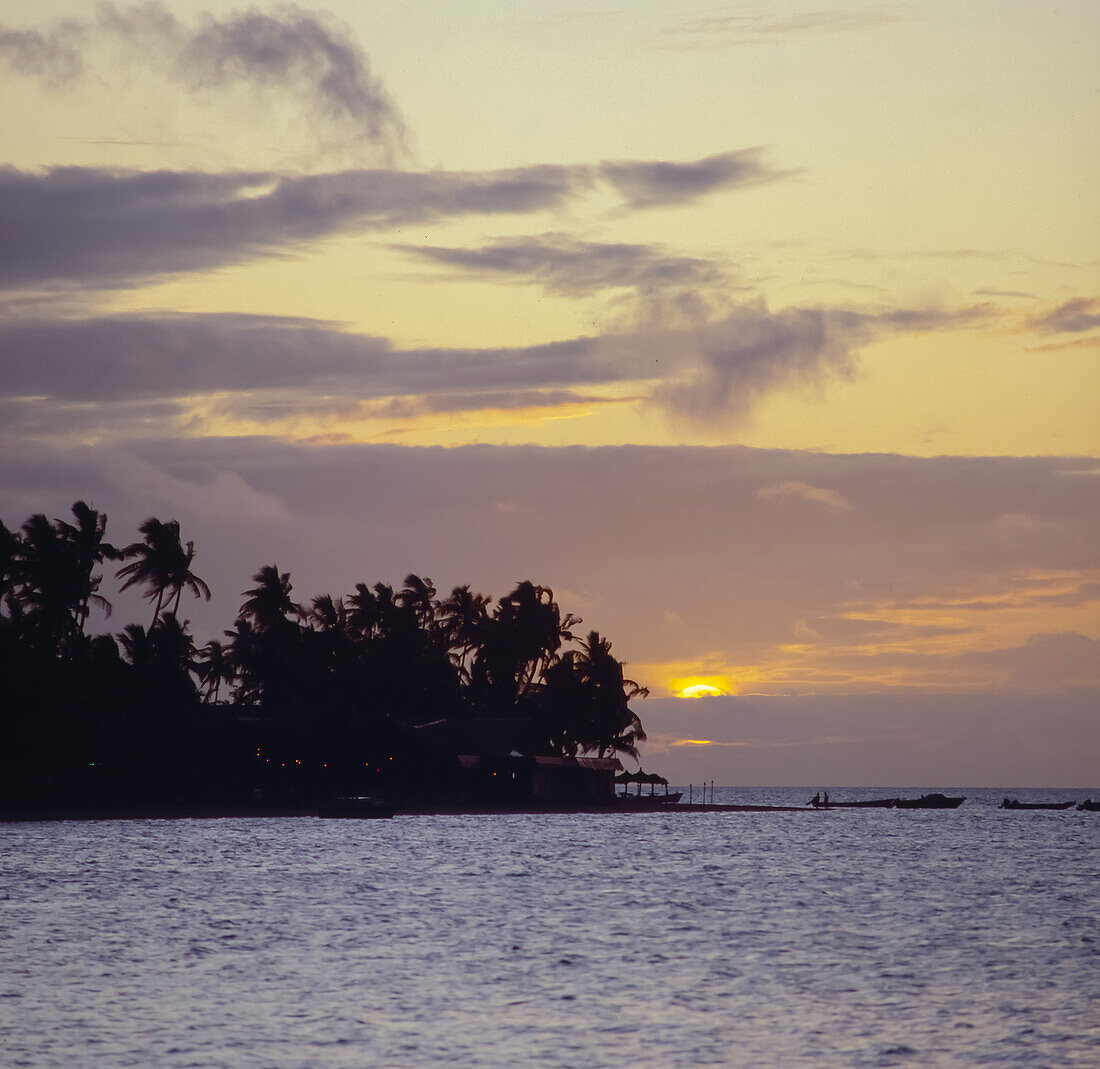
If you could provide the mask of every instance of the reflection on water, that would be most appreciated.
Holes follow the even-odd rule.
[[[964,791],[970,799],[959,811],[597,816],[399,817],[391,821],[251,820],[116,822],[0,825],[0,1041],[7,1064],[39,1066],[585,1066],[1094,1066],[1100,1063],[1097,856],[1100,813],[998,811],[1002,792]],[[802,804],[814,791],[719,791],[715,800]]]

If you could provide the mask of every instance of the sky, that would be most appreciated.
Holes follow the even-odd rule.
[[[215,598],[183,609],[201,640],[229,627],[252,574],[266,562],[290,571],[300,600],[415,573],[500,596],[524,578],[552,587],[561,606],[604,634],[650,696],[636,706],[650,735],[643,762],[674,780],[748,785],[1093,786],[1100,763],[1100,197],[1100,11],[1091,0],[882,3],[601,3],[408,0],[243,7],[235,3],[0,3],[0,519],[15,528],[35,511],[61,517],[78,497],[106,512],[114,541],[130,542],[144,517],[177,518]],[[123,596],[105,630],[146,612]]]

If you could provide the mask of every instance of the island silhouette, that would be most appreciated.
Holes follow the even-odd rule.
[[[182,542],[179,522],[151,517],[139,526],[140,539],[119,548],[107,540],[107,515],[77,500],[69,520],[33,515],[14,532],[0,522],[0,676],[2,683],[0,806],[4,813],[166,810],[308,810],[333,799],[381,796],[406,806],[480,808],[614,804],[619,758],[635,759],[646,732],[628,703],[648,691],[626,676],[607,639],[595,631],[575,635],[581,619],[560,609],[550,588],[525,579],[497,600],[460,585],[441,598],[431,579],[409,573],[400,587],[359,582],[349,594],[295,602],[290,573],[266,563],[253,575],[235,620],[222,637],[199,646],[180,610],[184,594],[210,600],[210,587],[194,572],[194,542]],[[116,565],[122,589],[141,588],[152,609],[147,623],[128,623],[116,633],[86,634],[91,608],[112,609],[99,591],[107,565]]]

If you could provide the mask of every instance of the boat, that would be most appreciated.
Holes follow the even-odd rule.
[[[1005,797],[998,808],[1009,810],[1066,810],[1075,805],[1073,800],[1062,802],[1053,803],[1031,802],[1021,802],[1015,799]]]
[[[1100,812],[1100,802],[1093,802],[1090,797],[1076,807],[1078,811]]]
[[[393,817],[396,811],[394,806],[377,797],[369,796],[339,796],[329,800],[318,807],[317,816],[323,818],[389,819]]]
[[[895,808],[908,809],[956,809],[966,800],[965,796],[950,797],[938,792],[923,795],[918,799],[895,799]]]
[[[631,808],[655,808],[678,802],[682,797],[682,792],[670,793],[668,789],[669,784],[666,778],[657,774],[646,774],[641,768],[636,772],[622,772],[614,777],[615,784],[624,786],[623,792],[615,794],[617,801]],[[631,783],[638,785],[637,793],[632,795],[628,792]],[[650,784],[650,794],[642,794],[642,784]],[[660,784],[664,789],[664,794],[657,794],[655,789]]]
[[[616,795],[616,802],[628,808],[660,808],[670,804],[678,803],[682,797],[682,792],[672,792],[667,794],[635,795],[624,793]]]

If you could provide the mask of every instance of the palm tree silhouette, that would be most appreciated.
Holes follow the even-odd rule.
[[[170,577],[169,589],[175,589],[176,595],[172,611],[173,615],[177,614],[183,590],[186,586],[196,597],[203,597],[208,602],[211,598],[211,591],[207,584],[190,570],[190,566],[195,554],[193,541],[188,541],[185,549],[175,560]]]
[[[73,645],[83,638],[85,623],[94,601],[110,616],[111,604],[97,593],[103,577],[94,570],[104,559],[119,559],[118,550],[104,539],[107,517],[78,500],[72,507],[75,525],[57,518],[52,523],[42,514],[33,515],[23,526],[21,540],[4,529],[1,550],[5,560],[6,586],[16,587],[30,622],[37,633],[71,654]]]
[[[196,597],[202,596],[209,602],[212,593],[206,583],[191,572],[190,567],[195,554],[193,542],[189,541],[185,550],[180,541],[180,526],[177,520],[162,522],[152,516],[138,527],[145,541],[132,543],[121,552],[121,558],[132,561],[118,571],[118,577],[127,577],[120,589],[124,590],[136,584],[144,584],[149,588],[145,596],[149,599],[157,598],[151,625],[155,625],[172,592],[176,596],[171,612],[177,614],[183,589],[190,589]]]
[[[118,578],[126,577],[120,591],[141,583],[148,588],[145,597],[150,600],[156,598],[151,627],[157,622],[168,591],[175,588],[175,581],[180,572],[180,564],[185,556],[180,540],[180,529],[178,521],[163,522],[151,516],[139,526],[145,541],[132,543],[122,551],[122,558],[132,561],[118,570]],[[185,572],[189,559],[183,567]]]
[[[55,520],[56,527],[68,544],[72,555],[74,570],[74,578],[78,584],[76,614],[79,634],[83,634],[85,624],[93,602],[101,608],[106,616],[111,616],[112,607],[109,601],[97,593],[103,576],[94,574],[95,567],[104,561],[121,559],[121,552],[105,539],[107,516],[90,507],[82,499],[71,505],[76,524],[70,524],[59,519]]]
[[[468,584],[453,589],[451,595],[441,606],[442,623],[449,645],[454,652],[453,657],[463,679],[469,683],[471,672],[468,662],[471,651],[475,649],[483,636],[491,597],[473,594]]]
[[[0,520],[0,602],[2,602],[13,589],[15,584],[17,565],[20,548],[20,540],[18,535],[10,530]]]
[[[196,662],[198,676],[205,690],[205,699],[212,704],[218,704],[221,684],[232,684],[237,673],[226,646],[218,640],[211,640],[199,652]]]
[[[647,689],[624,677],[622,664],[611,653],[611,643],[592,630],[578,647],[563,654],[547,671],[547,704],[551,711],[550,742],[568,753],[575,753],[577,749],[595,751],[600,757],[618,752],[638,759],[637,744],[646,738],[640,720],[629,707],[629,700],[648,695]]]
[[[241,606],[239,618],[250,620],[255,631],[262,633],[279,628],[288,623],[290,615],[302,615],[302,608],[290,600],[290,593],[293,588],[290,579],[290,573],[279,573],[277,565],[263,565],[251,580],[258,585],[241,595],[247,599]]]
[[[434,623],[436,611],[439,607],[439,602],[435,600],[436,589],[430,578],[410,574],[404,580],[405,586],[396,596],[397,603],[403,608],[411,610],[415,615],[418,625],[422,630],[429,631]]]

